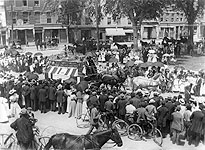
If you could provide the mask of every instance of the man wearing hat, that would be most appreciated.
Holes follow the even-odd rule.
[[[118,97],[119,101],[117,103],[117,109],[119,118],[124,120],[125,119],[126,109],[126,105],[128,101],[125,96],[126,95],[122,94]]]
[[[150,116],[146,119],[152,120],[155,119],[155,116],[157,112],[155,105],[154,107],[155,101],[156,100],[152,99],[148,102],[150,103],[146,106],[147,113],[148,111],[148,116]]]
[[[9,126],[16,131],[16,135],[18,142],[19,146],[20,144],[21,149],[25,150],[30,149],[32,144],[31,144],[34,138],[34,136],[31,122],[30,121],[28,118],[27,110],[24,108],[23,108],[20,113],[20,118],[17,119]]]
[[[106,114],[107,112],[106,118],[107,116],[106,123],[109,128],[110,126],[110,124],[111,126],[114,121],[114,112],[113,112],[115,108],[114,103],[113,104],[114,97],[111,95],[108,96],[108,101],[105,102],[105,106],[104,106]]]

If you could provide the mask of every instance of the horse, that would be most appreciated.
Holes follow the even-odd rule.
[[[53,146],[54,150],[60,149],[67,150],[74,150],[93,149],[98,149],[100,150],[103,145],[109,140],[111,139],[112,140],[116,143],[118,147],[121,147],[123,144],[122,140],[116,128],[112,128],[105,131],[102,131],[95,133],[87,135],[72,135],[68,133],[64,133],[56,134],[52,136],[51,137],[46,145],[45,144],[44,150],[49,150],[50,147]]]
[[[128,49],[128,46],[125,44],[122,45],[115,42],[114,45],[115,46],[119,47],[117,48],[120,49]]]
[[[137,88],[141,88],[154,87],[158,87],[163,80],[162,76],[159,74],[157,75],[152,78],[148,79],[147,77],[141,76],[135,77],[131,80],[132,84],[131,84],[133,89]]]
[[[85,56],[86,50],[86,46],[78,44],[79,43],[74,43],[73,46],[76,46],[76,52],[81,53],[83,53]]]
[[[117,70],[114,74],[110,75],[112,74],[105,74],[101,76],[101,79],[102,83],[106,85],[106,86],[110,85],[112,89],[113,85],[114,86],[117,88],[123,87],[125,89],[124,85],[123,84],[127,78],[127,75],[125,70],[123,71],[119,69],[117,69]]]

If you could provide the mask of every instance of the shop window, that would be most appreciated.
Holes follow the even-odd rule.
[[[22,0],[23,6],[28,6],[28,4],[27,0]]]
[[[111,17],[107,17],[107,25],[110,25],[111,23]]]
[[[40,1],[38,0],[34,0],[34,6],[38,7],[39,5],[40,7]]]

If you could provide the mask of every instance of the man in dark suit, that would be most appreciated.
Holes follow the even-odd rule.
[[[40,107],[41,113],[46,113],[46,106],[47,92],[45,88],[45,85],[44,85],[41,87],[40,88],[38,92],[39,97]]]
[[[36,83],[31,83],[30,91],[30,95],[31,105],[32,110],[36,111],[37,106],[36,108],[36,106],[37,102],[36,104],[37,94]]]
[[[106,89],[104,89],[103,88],[102,93],[99,97],[100,109],[101,112],[104,112],[105,110],[104,106],[106,101],[108,100],[108,97],[106,93]]]
[[[29,85],[27,81],[26,80],[24,84],[23,82],[22,89],[22,95],[24,96],[25,102],[25,106],[26,108],[31,107],[30,93],[30,89]]]
[[[55,95],[56,91],[56,87],[55,89],[54,84],[51,83],[48,90],[48,97],[50,104],[50,109],[51,111],[55,111],[56,101],[56,96]]]
[[[117,103],[117,109],[119,117],[119,118],[124,120],[125,119],[126,109],[125,110],[126,106],[126,105],[128,101],[125,96],[124,94],[121,94],[119,98],[119,101]]]

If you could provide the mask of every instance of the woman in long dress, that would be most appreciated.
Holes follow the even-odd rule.
[[[19,95],[15,92],[17,91],[13,89],[9,91],[9,98],[11,105],[11,117],[18,118],[19,118],[19,114],[21,111],[21,109],[18,103]]]
[[[74,91],[72,91],[70,98],[71,99],[69,107],[69,111],[68,115],[69,113],[68,117],[71,118],[69,117],[74,117],[75,116],[76,106],[76,101],[77,97],[76,96],[76,92]]]
[[[72,93],[70,89],[64,89],[64,91],[67,96],[67,102],[66,113],[69,113],[69,109],[71,100],[71,95]]]
[[[2,97],[0,97],[0,123],[4,123],[9,121],[8,116],[8,102],[7,104],[8,100],[6,98]],[[1,91],[0,94],[1,96]]]
[[[83,96],[83,103],[82,110],[82,114],[85,114],[87,111],[87,101],[89,97],[90,92],[88,91],[90,90],[86,90],[84,95]]]
[[[82,111],[83,99],[81,91],[78,91],[76,94],[77,98],[77,102],[76,106],[75,117],[79,117],[82,113]]]

